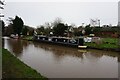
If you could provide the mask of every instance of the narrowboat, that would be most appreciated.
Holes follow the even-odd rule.
[[[33,41],[42,42],[43,43],[47,43],[54,44],[67,46],[72,47],[80,48],[84,49],[88,47],[86,46],[84,46],[84,39],[85,38],[81,37],[75,39],[64,37],[58,37],[54,36],[50,37],[41,35],[34,35],[33,37]]]

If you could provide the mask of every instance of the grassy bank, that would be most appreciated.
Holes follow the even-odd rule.
[[[94,42],[89,43],[85,43],[86,46],[99,49],[107,49],[110,50],[108,49],[115,50],[119,48],[118,42],[120,40],[117,38],[103,38],[101,43],[99,44],[98,44]]]
[[[40,74],[35,70],[31,68],[22,62],[14,56],[8,51],[6,49],[2,49],[2,77],[5,78],[24,78],[28,79],[31,78],[35,78],[35,80],[37,79],[38,80],[48,80],[42,76],[40,75],[42,74]]]
[[[21,39],[31,41],[33,40],[33,36],[25,36]]]

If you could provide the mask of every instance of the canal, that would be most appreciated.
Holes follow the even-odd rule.
[[[14,55],[29,66],[41,73],[44,76],[48,78],[117,78],[118,76],[118,67],[119,57],[120,55],[116,52],[107,51],[97,50],[88,49],[84,50],[73,48],[61,46],[53,45],[42,43],[33,42],[22,40],[17,40],[8,38],[4,38],[3,43],[4,48],[9,50]]]

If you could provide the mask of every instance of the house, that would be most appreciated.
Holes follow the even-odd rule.
[[[99,31],[95,32],[95,36],[107,37],[111,37],[118,38],[119,36],[120,31],[118,30],[120,30],[119,27],[102,27]]]

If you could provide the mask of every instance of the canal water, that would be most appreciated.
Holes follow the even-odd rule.
[[[100,50],[96,50],[88,49],[84,50],[73,48],[61,46],[53,45],[42,43],[33,42],[22,40],[17,40],[8,38],[4,38],[3,43],[3,47],[9,50],[14,55],[29,66],[41,73],[44,76],[48,78],[118,78],[118,65],[119,59],[118,59],[120,55],[116,52],[104,51]]]

